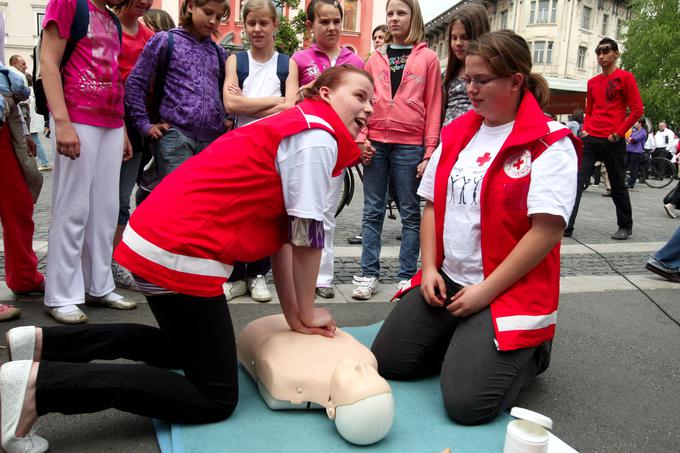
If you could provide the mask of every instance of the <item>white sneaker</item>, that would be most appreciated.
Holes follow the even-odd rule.
[[[360,277],[355,275],[353,278],[353,283],[356,287],[354,289],[352,293],[352,298],[360,300],[369,300],[376,291],[377,291],[378,281],[377,277]]]
[[[26,453],[42,453],[47,451],[49,447],[47,440],[35,434],[35,428],[23,437],[16,437],[16,431],[19,421],[33,362],[26,360],[6,362],[0,369],[0,397],[2,401],[0,418],[1,422],[1,443],[4,451],[13,453],[17,452]]]
[[[233,282],[227,282],[223,284],[223,288],[227,301],[229,301],[235,298],[247,294],[247,286],[245,280],[240,280]]]
[[[117,263],[118,262],[113,261],[111,266],[113,278],[115,283],[116,287],[135,291],[139,291],[139,290],[130,271],[126,268]]]
[[[676,216],[674,212],[675,207],[673,204],[669,203],[664,205],[664,208],[667,214],[670,218],[676,218]]]
[[[411,286],[411,280],[409,279],[402,279],[404,280],[400,280],[397,286],[398,287],[398,291],[401,291],[406,288],[410,286]]]
[[[265,278],[263,275],[257,275],[256,278],[247,278],[248,287],[251,297],[254,301],[259,302],[267,302],[272,299],[272,295],[267,286]]]

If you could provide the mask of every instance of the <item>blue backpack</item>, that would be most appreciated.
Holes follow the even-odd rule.
[[[79,40],[86,36],[89,28],[89,9],[88,0],[77,0],[73,21],[70,28],[69,35],[60,64],[60,71],[64,68],[74,51]],[[34,90],[36,105],[36,112],[42,115],[49,114],[47,103],[42,80],[38,77],[39,71],[40,47],[40,42],[33,50],[34,69],[33,69]],[[118,18],[112,11],[107,9],[116,26],[118,33],[119,41],[122,45],[122,27]],[[39,40],[42,41],[42,30]]]
[[[277,67],[276,72],[280,82],[281,95],[285,97],[285,90],[286,82],[289,72],[289,56],[278,52],[277,63]],[[243,84],[249,73],[249,59],[247,51],[240,51],[236,53],[237,63],[237,72],[239,88],[243,89]]]

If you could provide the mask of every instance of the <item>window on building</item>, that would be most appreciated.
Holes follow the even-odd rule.
[[[585,6],[583,8],[581,22],[581,28],[586,30],[590,30],[591,26],[591,24],[592,8]]]
[[[623,21],[622,19],[618,19],[617,21],[615,37],[617,38],[615,39],[620,39],[623,31]]]
[[[529,23],[556,23],[557,0],[532,0],[530,6],[530,18]]]
[[[358,0],[345,0],[343,10],[344,8],[343,30],[348,31],[357,31],[358,4]]]
[[[40,11],[42,12],[36,12],[36,36],[39,36],[43,28],[42,25],[45,14],[44,11]]]
[[[585,63],[587,52],[587,48],[582,46],[579,46],[577,56],[577,66],[580,70],[585,68]]]
[[[602,22],[601,35],[607,36],[607,33],[609,19],[609,15],[605,14],[604,13]]]
[[[552,64],[553,41],[535,41],[533,44],[534,51],[533,54],[533,64]]]
[[[508,10],[505,10],[500,12],[500,29],[507,29],[508,27]]]

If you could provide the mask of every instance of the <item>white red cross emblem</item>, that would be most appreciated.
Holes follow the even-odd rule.
[[[521,178],[528,175],[531,170],[531,154],[529,150],[524,150],[524,151],[513,154],[506,159],[504,163],[504,170],[507,175],[512,178],[515,179]]]

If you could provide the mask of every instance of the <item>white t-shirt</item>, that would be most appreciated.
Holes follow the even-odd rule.
[[[323,221],[325,200],[330,187],[332,171],[336,164],[338,149],[336,140],[330,133],[320,129],[310,129],[286,138],[281,142],[278,149],[276,166],[281,177],[286,210],[289,215],[301,218]]]
[[[250,49],[248,53],[249,68],[248,77],[244,80],[243,85],[242,92],[245,97],[253,98],[275,96],[281,96],[281,84],[277,74],[277,70],[278,52],[275,51],[272,57],[268,61],[261,63],[257,61],[253,58]],[[241,114],[236,115],[236,127],[241,127],[259,118]]]
[[[672,151],[674,140],[674,135],[673,131],[667,128],[663,131],[657,131],[654,136],[654,140],[657,148],[666,148],[667,151]]]
[[[482,124],[481,128],[461,152],[449,178],[444,225],[444,260],[442,269],[450,279],[462,285],[479,284],[484,278],[482,265],[480,220],[481,216],[480,197],[484,175],[512,130],[514,122],[496,127],[488,127]],[[572,142],[567,137],[551,146],[534,161],[529,163],[531,171],[531,180],[527,199],[528,215],[543,213],[561,216],[567,225],[575,199],[577,183],[577,159]],[[430,201],[434,201],[434,179],[441,152],[441,143],[432,156],[419,186],[418,194]],[[559,126],[554,125],[553,130]]]

